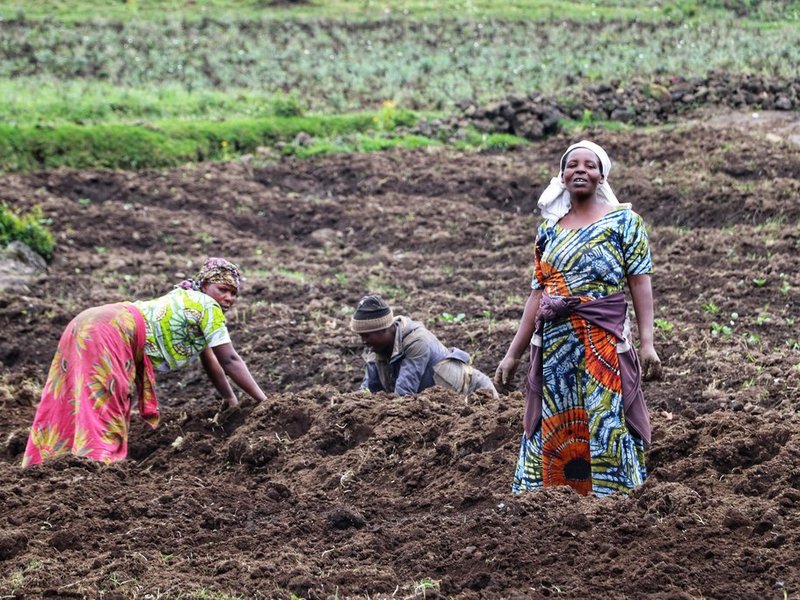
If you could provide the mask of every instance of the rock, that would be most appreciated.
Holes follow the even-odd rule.
[[[567,117],[556,108],[544,108],[540,118],[543,131],[545,135],[550,135],[556,133],[560,130],[560,121]]]
[[[25,273],[36,273],[45,271],[47,267],[46,260],[40,255],[33,250],[25,243],[16,240],[9,243],[3,251],[0,258],[4,260],[14,260],[21,264]]]
[[[779,110],[783,110],[787,111],[792,110],[793,107],[790,98],[784,95],[779,95],[775,103],[775,109]]]
[[[633,109],[629,107],[623,108],[617,108],[612,111],[609,118],[613,121],[620,121],[626,123],[628,123],[634,120],[636,116],[636,114]]]
[[[12,241],[0,254],[0,292],[9,289],[14,289],[16,292],[26,294],[31,292],[28,284],[33,277],[46,270],[47,266],[45,259],[34,251],[27,245],[18,241]]]
[[[487,117],[493,117],[499,114],[502,104],[501,102],[491,102],[486,104],[484,108]]]
[[[313,137],[309,134],[305,132],[300,132],[294,139],[293,144],[300,146],[310,146],[313,142]]]
[[[544,128],[542,123],[535,114],[524,113],[526,114],[519,115],[514,124],[513,131],[516,135],[529,139],[534,140],[540,139],[544,137]]]
[[[527,96],[525,95],[512,94],[507,97],[507,100],[510,104],[512,108],[517,109],[521,108],[525,104],[527,100]]]

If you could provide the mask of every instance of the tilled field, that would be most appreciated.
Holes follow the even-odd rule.
[[[0,198],[19,208],[41,205],[60,241],[49,271],[29,284],[30,292],[10,290],[0,295],[0,385],[2,448],[0,463],[0,597],[251,598],[439,597],[790,598],[800,593],[800,398],[800,227],[800,148],[778,129],[772,132],[740,126],[749,119],[733,117],[645,131],[595,134],[615,162],[610,181],[621,201],[630,201],[649,225],[654,263],[658,348],[665,365],[665,380],[645,385],[654,425],[649,481],[631,497],[584,498],[562,488],[515,496],[509,490],[521,434],[522,388],[497,400],[480,396],[468,405],[438,388],[411,398],[355,393],[362,373],[359,340],[346,329],[351,306],[367,291],[382,293],[401,312],[424,321],[447,343],[470,351],[478,367],[491,374],[513,335],[529,288],[536,199],[571,140],[564,135],[506,154],[461,154],[444,150],[395,152],[280,162],[259,168],[235,162],[155,172],[63,171],[0,177]],[[225,256],[241,264],[247,279],[241,302],[229,317],[234,343],[270,397],[219,426],[210,421],[218,405],[200,366],[158,379],[163,424],[152,432],[134,417],[129,461],[108,466],[63,458],[23,472],[19,467],[25,437],[59,334],[74,314],[91,305],[162,294],[209,255]]]

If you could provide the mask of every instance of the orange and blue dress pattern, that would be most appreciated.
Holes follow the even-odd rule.
[[[120,460],[126,458],[128,434],[132,404],[136,399],[140,416],[154,428],[158,423],[159,416],[152,365],[144,352],[145,324],[141,313],[130,303],[118,303],[91,308],[77,315],[64,331],[52,362],[30,433],[22,465],[26,467],[60,455],[71,454],[105,462]]]
[[[582,494],[606,495],[618,491],[629,492],[643,483],[646,476],[643,441],[626,427],[622,401],[622,384],[615,335],[574,314],[544,323],[542,334],[542,420],[529,438],[524,433],[512,489],[517,492],[555,485],[569,485]],[[626,205],[614,209],[596,222],[582,228],[570,229],[542,224],[538,231],[535,253],[535,271],[532,287],[552,296],[575,296],[586,302],[621,291],[628,276],[651,273],[651,260],[647,235],[642,219]]]

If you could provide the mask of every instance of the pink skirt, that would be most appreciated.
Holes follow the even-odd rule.
[[[72,320],[63,333],[51,365],[27,443],[22,465],[26,467],[60,455],[70,454],[105,462],[121,460],[126,457],[132,401],[137,397],[140,416],[154,429],[159,419],[153,367],[144,351],[145,325],[141,312],[128,302],[94,307],[82,312]]]

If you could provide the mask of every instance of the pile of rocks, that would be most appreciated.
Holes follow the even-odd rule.
[[[559,130],[561,119],[592,121],[610,120],[641,125],[661,123],[701,106],[722,106],[752,110],[800,110],[800,77],[789,79],[768,78],[763,75],[731,74],[712,71],[708,76],[691,78],[675,77],[652,79],[636,79],[629,82],[613,81],[606,84],[593,85],[564,97],[546,97],[536,92],[526,95],[512,95],[502,100],[482,105],[469,99],[458,104],[459,114],[448,118],[421,122],[409,131],[422,135],[447,139],[463,137],[467,128],[472,127],[484,133],[508,133],[533,140],[540,139]]]

